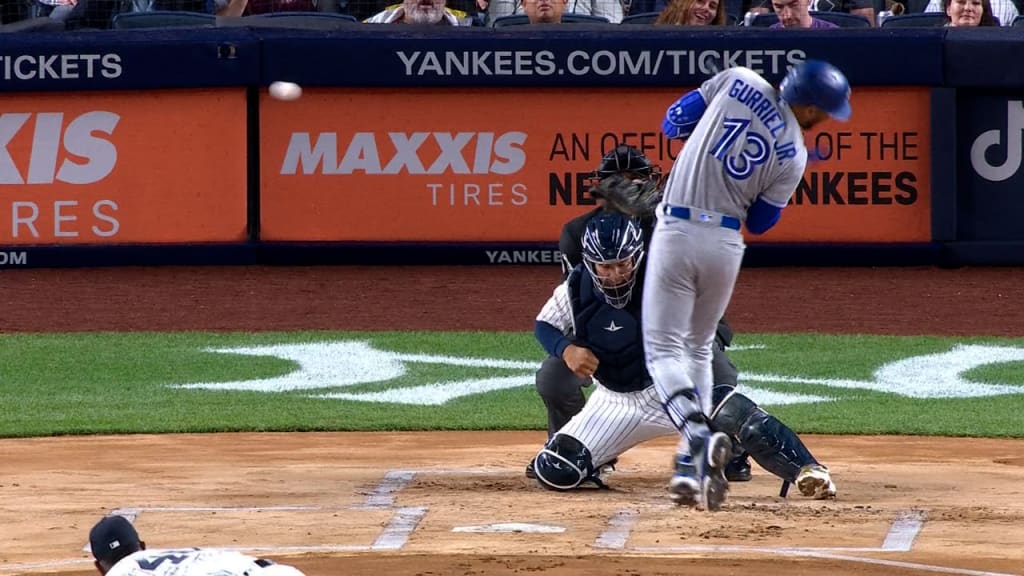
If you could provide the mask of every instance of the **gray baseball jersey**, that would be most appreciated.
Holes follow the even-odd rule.
[[[664,202],[674,206],[689,206],[731,216],[745,220],[748,209],[759,195],[768,203],[781,208],[785,207],[800,181],[807,162],[807,152],[800,127],[789,106],[781,102],[775,88],[755,72],[746,68],[734,67],[717,74],[699,87],[707,108],[674,164],[666,186]],[[719,161],[708,163],[709,156]]]

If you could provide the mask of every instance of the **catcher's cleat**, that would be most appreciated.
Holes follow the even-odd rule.
[[[526,466],[525,470],[525,474],[526,478],[533,480],[537,479],[536,473],[534,468],[535,460],[536,459],[532,459]]]
[[[728,482],[723,471],[729,460],[732,446],[731,441],[726,434],[717,432],[710,435],[706,440],[706,444],[699,452],[702,459],[701,464],[701,498],[705,509],[709,511],[716,511],[720,509],[726,498],[728,491]]]
[[[727,464],[724,472],[726,479],[730,482],[746,482],[752,479],[751,466],[748,455],[744,453],[731,459]]]
[[[828,468],[819,464],[813,464],[802,467],[795,480],[796,486],[802,495],[820,500],[836,498],[836,488],[832,480]]]

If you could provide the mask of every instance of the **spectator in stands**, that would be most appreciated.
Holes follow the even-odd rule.
[[[72,13],[78,3],[78,0],[35,0],[41,8],[32,10],[29,17],[36,16],[48,16],[52,19],[64,21],[68,20]]]
[[[613,23],[620,23],[629,4],[629,0],[567,0],[565,13],[592,15],[602,17]],[[525,13],[525,8],[520,0],[492,0],[487,8],[490,22],[500,17],[514,14]]]
[[[812,17],[810,13],[810,0],[772,0],[772,5],[779,21],[769,27],[772,28],[801,29],[813,28],[817,29],[838,28],[836,24]]]
[[[873,0],[811,0],[809,7],[809,11],[832,12],[844,12],[865,17],[870,23],[875,23],[875,13]]]
[[[453,10],[446,6],[446,0],[406,0],[401,4],[389,6],[382,11],[364,21],[370,23],[396,24],[400,23],[409,24],[436,24],[456,26],[465,26],[470,25],[467,16],[464,12]]]
[[[662,24],[687,26],[724,25],[728,22],[723,1],[717,0],[671,0],[667,6],[661,11],[655,22],[656,26]]]
[[[1012,0],[931,0],[924,11],[929,12],[945,12],[949,20],[948,27],[963,27],[1009,25],[1018,14],[1018,11]],[[997,23],[993,17],[999,18]]]
[[[562,17],[569,0],[523,0],[523,8],[531,24],[560,24],[562,21]]]

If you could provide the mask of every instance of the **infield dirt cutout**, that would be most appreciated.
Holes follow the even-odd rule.
[[[675,440],[664,438],[629,451],[609,480],[612,489],[561,494],[542,490],[523,476],[523,467],[545,438],[544,432],[335,433],[278,433],[0,439],[0,573],[94,574],[85,545],[89,528],[101,515],[115,511],[132,517],[150,547],[230,546],[290,563],[311,574],[505,575],[535,572],[558,575],[759,574],[867,575],[940,573],[987,576],[1024,573],[1024,441],[1002,439],[803,436],[813,453],[832,469],[840,495],[836,501],[809,501],[792,489],[788,498],[779,498],[779,481],[757,467],[750,483],[734,483],[724,510],[715,514],[672,507],[664,490]],[[429,328],[526,330],[557,279],[557,268],[309,268],[33,270],[3,272],[4,331],[179,329],[247,330]],[[744,270],[729,314],[738,332],[775,331],[1021,335],[1022,314],[1016,294],[1024,275],[1019,269],[943,270],[909,269],[809,270]],[[381,311],[395,309],[399,316],[384,318]]]

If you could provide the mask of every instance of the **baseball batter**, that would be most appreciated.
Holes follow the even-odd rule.
[[[102,518],[90,531],[90,545],[95,561],[95,566],[101,576],[303,576],[302,572],[292,567],[245,555],[235,551],[209,548],[157,549],[148,550],[132,524],[122,516],[113,515]]]
[[[549,435],[549,441],[528,466],[528,476],[553,489],[568,490],[588,481],[603,487],[610,465],[627,449],[650,438],[677,433],[646,370],[638,315],[642,282],[640,267],[646,248],[643,220],[628,218],[619,212],[600,212],[587,221],[580,243],[578,264],[543,307],[535,323],[535,335],[549,354],[537,376],[554,374],[556,365],[577,382],[594,379],[598,384],[589,399]],[[711,424],[713,429],[727,433],[764,468],[788,482],[795,482],[803,495],[820,499],[835,497],[836,490],[827,468],[819,464],[797,435],[790,428],[735,389],[738,372],[725,353],[726,344],[719,333],[716,337],[714,357],[715,403]],[[616,187],[614,178],[602,180],[595,191],[606,194]],[[578,393],[580,383],[571,383],[561,388]],[[648,187],[648,183],[633,183],[638,190]]]
[[[724,70],[669,106],[661,128],[668,138],[688,139],[669,176],[652,239],[643,296],[643,335],[647,365],[669,417],[681,435],[676,466],[669,487],[678,502],[719,510],[729,490],[723,471],[729,457],[730,442],[727,435],[708,428],[712,412],[711,350],[717,324],[729,304],[745,249],[741,225],[754,234],[762,234],[775,225],[801,179],[808,159],[802,132],[831,117],[844,120],[850,116],[849,84],[843,73],[828,63],[813,60],[794,65],[777,90],[757,73],[741,67]]]

